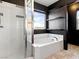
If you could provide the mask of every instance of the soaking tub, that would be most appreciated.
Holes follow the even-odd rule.
[[[54,34],[50,34],[46,33],[44,34],[36,34],[35,33],[34,38],[33,51],[34,59],[44,59],[52,54],[53,54],[59,51],[63,50],[63,35]]]

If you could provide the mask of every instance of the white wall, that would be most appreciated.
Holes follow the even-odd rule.
[[[19,31],[21,27],[19,25],[22,25],[23,23],[18,25],[18,23],[17,23],[20,19],[21,21],[25,19],[21,18],[23,19],[19,18],[17,18],[16,15],[19,15],[24,16],[24,9],[19,7],[16,7],[16,5],[4,2],[3,2],[1,3],[0,4],[0,13],[3,13],[3,16],[1,18],[1,23],[3,24],[0,24],[4,27],[2,28],[0,28],[0,59],[23,59],[24,58],[25,48],[25,41],[23,36],[25,35],[21,33],[24,33],[20,31],[21,32],[17,32]]]
[[[60,19],[56,19],[54,18],[61,17],[65,17],[65,8],[63,7],[61,8],[50,10],[49,16],[49,20],[51,19],[55,19],[51,21],[49,21],[49,23],[49,29],[65,29],[65,18]]]

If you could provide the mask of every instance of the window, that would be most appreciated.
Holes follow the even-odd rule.
[[[45,24],[46,26],[45,22],[46,24],[46,15],[43,13],[38,12],[34,12],[34,29],[45,29]]]
[[[76,29],[79,30],[79,11],[77,11],[76,20]]]

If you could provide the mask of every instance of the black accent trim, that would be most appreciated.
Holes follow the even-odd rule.
[[[56,34],[64,35],[66,31],[62,29],[63,30],[48,30],[49,33]]]
[[[47,8],[46,19],[46,32],[48,32],[48,30],[47,30],[49,27],[49,22],[47,21],[49,17],[49,12]]]
[[[34,34],[39,34],[46,33],[46,30],[34,30]]]
[[[64,49],[67,50],[68,50],[68,45],[67,34],[67,30],[64,35],[64,40],[63,45],[64,43]]]

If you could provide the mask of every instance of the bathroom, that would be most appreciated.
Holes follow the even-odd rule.
[[[79,51],[78,53],[79,46],[79,42],[78,31],[79,27],[78,23],[79,13],[79,0],[47,0],[15,0],[0,0],[0,59],[79,59]]]

